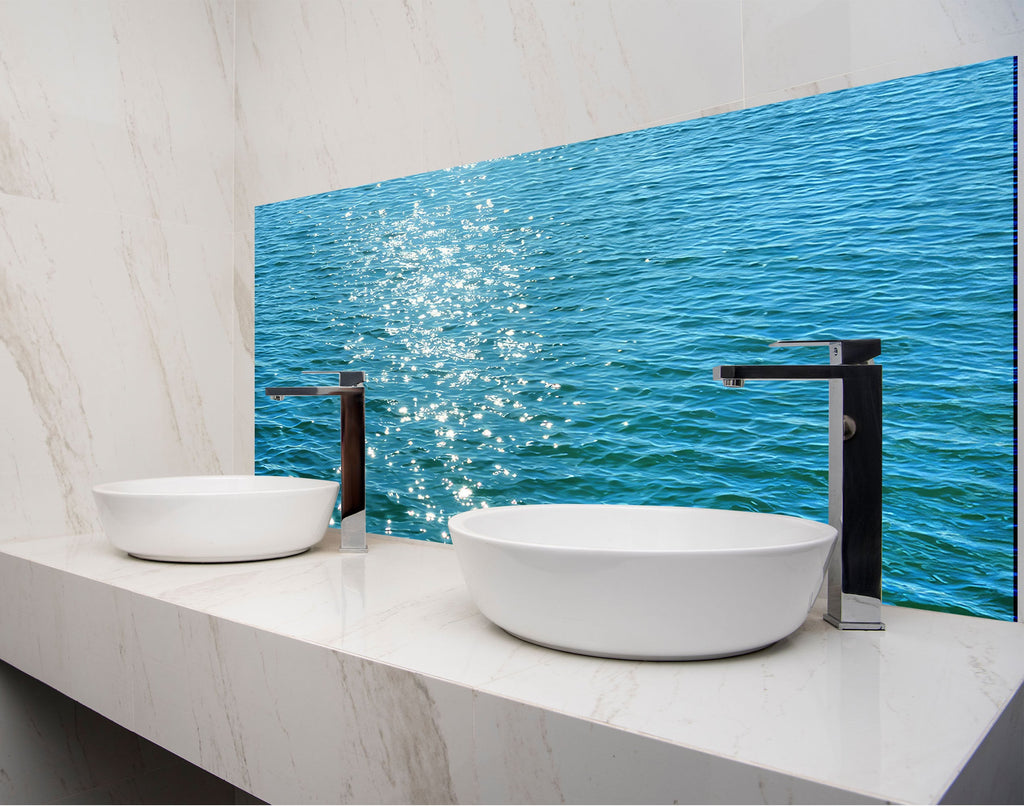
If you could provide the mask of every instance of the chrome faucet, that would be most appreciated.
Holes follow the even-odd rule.
[[[266,387],[265,394],[278,402],[287,396],[338,396],[340,401],[341,493],[342,497],[340,530],[341,534],[340,550],[344,552],[367,552],[365,514],[365,387],[365,373],[358,371],[322,372],[309,371],[309,374],[329,374],[338,376],[338,386],[290,387]]]
[[[827,346],[831,362],[827,365],[747,365],[714,367],[713,377],[729,387],[740,387],[748,380],[829,380],[829,522],[838,532],[837,548],[833,552],[828,568],[826,621],[840,629],[881,630],[882,522],[882,368],[872,361],[881,353],[881,339],[778,341],[772,347],[805,346]]]

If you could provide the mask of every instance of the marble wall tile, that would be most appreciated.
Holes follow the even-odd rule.
[[[119,478],[192,472],[217,472],[230,465],[232,421],[231,331],[233,316],[229,267],[232,253],[230,233],[102,211],[85,211],[54,202],[0,195],[0,339],[12,425],[0,433],[11,461],[0,465],[0,538],[37,534],[82,533],[98,528],[90,487],[97,482]]]
[[[322,0],[300,0],[287,4],[266,0],[245,0],[238,5],[238,86],[236,199],[244,210],[251,206],[733,109],[1020,52],[1024,11],[1012,0],[897,0],[858,1],[774,0],[679,2],[675,0],[620,0],[602,5],[559,2],[444,0],[341,5]]]
[[[247,207],[275,199],[299,196],[346,181],[344,177],[363,174],[367,181],[388,163],[396,175],[415,172],[420,164],[418,138],[423,108],[410,7],[396,2],[342,4],[317,1],[300,3],[241,2],[237,8],[237,86],[236,171],[238,187]]]
[[[738,101],[742,97],[739,0],[678,3],[670,0],[592,4],[512,2],[496,3],[462,0],[338,4],[319,0],[290,4],[249,0],[238,5],[238,65],[237,194],[250,206],[639,128]]]
[[[231,280],[233,318],[231,335],[232,415],[232,471],[238,473],[251,473],[255,462],[254,344],[255,340],[254,207],[243,205],[242,213],[236,215],[236,231],[234,237],[234,259]]]
[[[882,0],[823,2],[819,0],[791,0],[782,4],[771,0],[751,0],[744,5],[743,45],[746,106],[753,106],[1018,54],[1024,44],[1024,8],[1012,0],[961,0],[939,3],[928,0]]]
[[[95,208],[120,210],[140,216],[231,229],[233,177],[231,172],[233,52],[232,4],[221,0],[192,0],[170,4],[148,0],[127,3],[114,0],[59,1],[45,5],[7,0],[0,4],[0,105],[5,111],[5,146],[0,164],[0,192]]]
[[[171,4],[150,0],[56,0],[46,4],[2,0],[0,10],[0,265],[0,377],[11,401],[0,434],[7,461],[0,466],[0,538],[91,531],[98,526],[89,488],[98,481],[129,476],[222,471],[232,464],[234,417],[232,353],[236,323],[233,289],[234,6],[229,0],[186,0]]]
[[[740,4],[736,2],[665,2],[658,0],[600,5],[516,2],[506,4],[427,2],[422,5],[418,25],[422,32],[417,46],[427,67],[425,153],[429,163],[443,167],[636,129],[681,116],[696,116],[700,110],[740,99],[742,91],[738,31]]]

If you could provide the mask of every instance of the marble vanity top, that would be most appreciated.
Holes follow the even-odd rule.
[[[385,801],[615,801],[873,801],[935,802],[997,775],[1005,762],[1024,766],[1024,629],[1021,625],[903,608],[884,607],[885,632],[840,632],[823,623],[817,608],[798,632],[764,651],[719,661],[647,662],[596,659],[540,648],[511,637],[481,617],[468,596],[451,546],[373,536],[366,555],[342,555],[333,549],[335,536],[303,555],[265,562],[194,565],[138,561],[113,548],[100,534],[16,541],[0,544],[0,656],[60,691],[264,799],[294,802]],[[975,752],[994,728],[1017,749]],[[997,785],[1019,787],[1020,772]]]

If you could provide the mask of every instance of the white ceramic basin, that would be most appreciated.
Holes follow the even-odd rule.
[[[114,546],[143,559],[186,562],[223,562],[277,558],[302,552],[322,539],[336,501],[339,486],[337,482],[298,478],[266,476],[190,476],[123,481],[101,484],[93,489],[104,531]]]
[[[825,524],[783,515],[694,508],[602,505],[525,505],[474,510],[451,517],[448,527],[472,598],[486,617],[513,635],[544,646],[589,655],[630,659],[685,660],[723,657],[758,650],[787,636],[803,624],[820,588],[837,530]]]

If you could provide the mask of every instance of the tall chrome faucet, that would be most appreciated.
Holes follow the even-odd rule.
[[[838,542],[828,568],[826,621],[840,629],[881,630],[882,522],[882,368],[872,361],[881,353],[881,341],[877,339],[778,341],[772,347],[823,346],[829,348],[829,365],[747,365],[714,367],[713,376],[727,386],[740,387],[748,380],[829,380],[829,522],[838,532]]]
[[[344,552],[366,552],[365,494],[365,375],[361,370],[317,373],[336,375],[338,379],[338,386],[288,387],[267,387],[264,393],[276,401],[288,396],[338,396],[340,401],[341,491],[342,500],[340,529],[341,535],[340,550]]]

